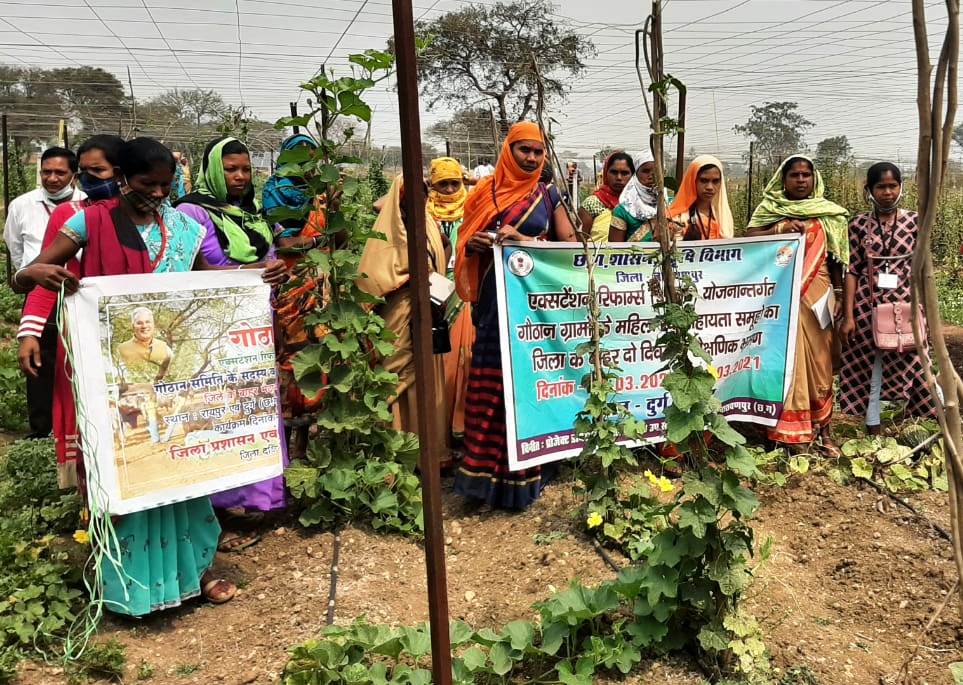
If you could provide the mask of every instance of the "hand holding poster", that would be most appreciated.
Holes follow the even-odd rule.
[[[495,263],[498,292],[510,467],[513,471],[575,456],[582,450],[573,433],[574,418],[587,401],[581,378],[591,369],[587,356],[576,351],[590,336],[585,255],[580,245],[553,243],[515,243],[496,248]],[[696,330],[720,377],[715,393],[729,419],[775,426],[791,381],[794,363],[799,283],[802,264],[802,244],[797,236],[768,237],[680,244],[676,274],[691,277],[698,289]],[[637,243],[600,246],[594,254],[597,293],[603,337],[603,357],[619,368],[615,401],[625,403],[632,414],[648,426],[646,437],[653,441],[663,440],[665,410],[671,398],[661,386],[664,375],[649,281],[659,275],[656,244]]]
[[[254,483],[279,475],[282,469],[270,287],[261,281],[260,271],[241,271],[101,277],[84,279],[77,294],[66,299],[67,327],[74,366],[75,396],[90,498],[113,515],[129,513]]]

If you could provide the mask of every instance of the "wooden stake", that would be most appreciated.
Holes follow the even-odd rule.
[[[2,138],[2,163],[3,187],[4,219],[8,211],[10,201],[9,192],[9,149],[8,126],[7,114],[3,113],[0,117],[0,138]],[[6,252],[6,263],[7,271],[6,278],[8,286],[12,288],[12,281],[14,273],[12,259],[8,249]]]
[[[435,409],[427,402],[434,394],[432,379],[433,367],[432,324],[429,295],[426,226],[426,199],[424,181],[414,25],[411,0],[392,0],[396,55],[404,188],[404,208],[407,219],[409,268],[413,318],[412,325],[420,447],[420,469],[423,497],[427,578],[432,654],[433,684],[450,685],[452,681],[449,620],[441,502],[440,463],[443,446],[430,426]]]

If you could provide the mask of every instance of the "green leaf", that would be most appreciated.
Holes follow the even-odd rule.
[[[741,476],[747,478],[759,478],[762,474],[759,469],[755,459],[750,452],[740,445],[733,448],[726,452],[726,466]]]
[[[422,624],[417,628],[413,628],[406,626],[401,627],[401,643],[404,649],[412,656],[416,658],[427,654],[431,651],[430,635],[426,626]]]
[[[469,672],[473,672],[481,668],[485,665],[487,658],[484,652],[478,647],[473,646],[466,650],[461,657],[464,664]]]
[[[698,639],[701,647],[710,654],[715,652],[720,653],[724,652],[728,650],[729,644],[728,636],[725,631],[716,626],[705,625],[700,631],[698,635]]]
[[[954,662],[949,664],[949,669],[952,676],[954,685],[963,685],[963,662]]]
[[[336,165],[328,164],[320,164],[317,170],[316,175],[317,179],[325,183],[334,183],[340,179],[340,170]]]
[[[474,633],[473,629],[466,623],[460,620],[455,620],[450,623],[449,633],[451,645],[455,647],[459,646],[469,641],[473,637]]]
[[[574,670],[570,661],[564,661],[558,664],[557,669],[559,681],[565,685],[592,685],[592,678],[594,674],[594,668],[592,662],[583,658],[578,660]]]
[[[644,585],[647,591],[647,600],[650,605],[654,605],[658,602],[660,597],[664,597],[673,598],[677,596],[678,588],[678,572],[674,569],[663,565],[655,566],[650,565],[646,570],[644,581]]]
[[[858,457],[851,460],[851,470],[854,476],[867,479],[871,479],[873,475],[873,467],[867,459],[862,457]]]
[[[695,405],[706,400],[711,396],[714,384],[714,380],[710,374],[697,372],[691,377],[680,371],[673,371],[663,380],[663,388],[671,394],[673,405],[683,412],[687,412]]]
[[[704,497],[714,508],[720,505],[722,494],[722,483],[717,473],[709,469],[704,469],[700,472],[686,471],[683,475],[683,491],[686,496],[693,497]]]
[[[808,457],[800,455],[796,456],[790,457],[788,465],[789,469],[793,472],[804,476],[810,470],[810,461]]]
[[[689,528],[694,536],[700,539],[705,537],[707,526],[716,520],[717,513],[714,507],[703,497],[692,501],[686,502],[679,506],[678,524],[680,528]]]
[[[723,504],[743,517],[751,516],[759,506],[759,502],[754,493],[741,485],[738,478],[733,473],[723,473],[722,478]]]
[[[667,432],[666,436],[669,442],[676,444],[681,444],[688,438],[691,433],[704,431],[705,426],[705,415],[699,411],[682,411],[674,405],[669,405],[666,410],[665,415],[667,422]]]
[[[709,428],[713,435],[722,442],[731,447],[742,445],[745,443],[745,438],[733,428],[721,414],[715,414],[712,418]]]
[[[524,651],[532,646],[534,635],[534,629],[532,623],[528,621],[516,620],[507,624],[504,629],[504,635],[509,638],[512,649]]]
[[[510,656],[510,649],[508,645],[503,642],[498,642],[491,646],[489,654],[489,658],[492,664],[492,671],[496,674],[502,676],[508,673],[512,670],[512,662]]]

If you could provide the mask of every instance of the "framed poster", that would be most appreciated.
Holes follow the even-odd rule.
[[[77,293],[65,298],[67,331],[73,366],[75,402],[90,499],[110,514],[124,514],[182,501],[265,480],[282,474],[281,442],[270,287],[261,280],[261,270],[235,270],[84,278]]]

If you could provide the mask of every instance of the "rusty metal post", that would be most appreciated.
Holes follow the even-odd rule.
[[[442,518],[440,470],[441,452],[444,447],[430,426],[433,410],[427,401],[434,396],[433,382],[433,354],[428,276],[425,197],[414,24],[411,0],[392,0],[397,72],[403,174],[405,192],[404,207],[408,222],[408,253],[413,316],[412,329],[415,364],[418,419],[420,442],[420,472],[423,496],[427,582],[432,652],[433,685],[450,685],[452,681],[449,618]]]
[[[679,92],[678,111],[678,125],[679,131],[677,135],[677,154],[675,175],[677,187],[681,186],[682,179],[685,168],[684,162],[685,148],[686,97],[686,90],[681,88]]]
[[[2,164],[3,184],[2,193],[4,208],[4,219],[6,219],[10,201],[9,192],[9,152],[8,123],[7,114],[3,113],[0,117],[0,138],[2,138]],[[12,287],[12,281],[14,273],[12,259],[8,248],[6,251],[6,277],[8,286]]]

